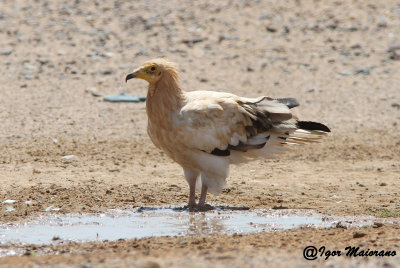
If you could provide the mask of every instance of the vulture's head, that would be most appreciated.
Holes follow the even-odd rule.
[[[161,58],[157,59],[154,59],[146,62],[140,67],[136,69],[131,73],[126,76],[126,82],[133,78],[139,78],[145,80],[151,84],[156,84],[159,80],[167,78],[171,78],[178,81],[178,70],[177,65],[173,63]]]

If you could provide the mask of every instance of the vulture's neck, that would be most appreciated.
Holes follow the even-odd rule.
[[[184,91],[180,87],[179,83],[176,78],[167,73],[156,82],[149,85],[146,102],[146,109],[150,120],[155,119],[164,120],[168,120],[168,113],[171,111],[175,111],[181,107],[184,100]]]

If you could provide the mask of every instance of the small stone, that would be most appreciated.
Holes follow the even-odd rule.
[[[114,56],[114,53],[110,52],[106,52],[104,55],[109,58]]]
[[[20,73],[23,75],[25,79],[29,80],[33,79],[33,76],[31,74],[24,72]]]
[[[400,60],[400,46],[390,46],[388,50],[387,51],[389,54],[389,58],[393,60]]]
[[[225,35],[220,35],[218,41],[219,43],[225,40],[230,40],[231,38],[229,36]]]
[[[375,223],[371,226],[374,228],[379,228],[383,226],[385,224],[378,222],[373,222]]]
[[[289,34],[290,32],[290,28],[288,26],[284,25],[283,27],[283,31],[285,34]]]
[[[33,63],[29,62],[24,62],[24,67],[29,70],[33,70],[35,68]]]
[[[57,208],[53,206],[50,206],[45,209],[46,212],[53,211],[59,211],[60,209],[61,208]]]
[[[343,222],[338,222],[335,227],[338,228],[347,229],[347,226],[342,223]]]
[[[258,63],[258,65],[262,68],[260,69],[265,69],[263,68],[267,67],[268,63],[267,60],[261,59],[263,60],[259,60]]]
[[[351,72],[347,70],[344,70],[338,73],[344,76],[349,76],[353,74]]]
[[[61,157],[61,159],[71,159],[75,157],[74,155],[68,155]]]
[[[247,67],[247,72],[254,72],[255,71],[254,68],[250,67]]]
[[[355,232],[354,234],[353,232],[353,238],[361,238],[367,235],[367,234],[359,232]]]
[[[364,68],[356,69],[354,73],[355,75],[360,74],[369,75],[370,73],[370,68],[366,67],[368,68]]]
[[[272,207],[272,209],[278,210],[283,209],[288,209],[288,207],[287,206],[283,206],[281,203],[281,205]]]
[[[277,32],[277,29],[271,26],[266,26],[265,28],[268,32],[272,32],[273,33]]]
[[[392,103],[391,106],[391,107],[395,108],[400,109],[400,104],[396,103]]]
[[[379,186],[387,186],[387,183],[383,182],[384,183],[380,183]]]
[[[114,73],[114,71],[112,70],[106,70],[105,72],[104,70],[102,74],[105,75],[110,75]]]
[[[2,49],[4,50],[0,50],[0,55],[8,56],[9,55],[14,51],[10,49]]]
[[[91,88],[87,88],[86,91],[87,92],[91,94],[92,96],[97,97],[101,97],[102,95],[102,94],[98,92],[96,88],[90,87]]]
[[[8,200],[10,199],[3,201],[3,204],[12,204],[16,202],[16,200]]]
[[[13,206],[7,205],[4,207],[6,208],[6,212],[11,212],[15,210]]]
[[[361,45],[360,44],[356,44],[350,47],[352,49],[361,49]]]

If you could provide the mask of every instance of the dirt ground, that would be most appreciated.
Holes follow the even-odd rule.
[[[125,75],[145,61],[162,55],[178,63],[182,70],[182,85],[185,90],[207,90],[226,91],[247,96],[296,97],[302,105],[295,112],[301,119],[321,122],[331,127],[332,133],[320,143],[296,148],[276,159],[255,161],[245,165],[232,167],[226,190],[219,196],[208,196],[208,203],[262,208],[285,207],[292,209],[312,209],[327,215],[370,215],[394,221],[380,226],[347,229],[337,228],[317,230],[306,228],[279,232],[232,236],[214,235],[203,237],[168,237],[98,243],[22,247],[26,255],[0,258],[0,266],[11,267],[73,266],[84,267],[311,267],[378,267],[396,267],[400,261],[400,7],[399,1],[354,0],[350,1],[179,1],[38,1],[2,0],[0,7],[0,201],[15,199],[14,211],[8,212],[5,204],[0,203],[0,222],[20,221],[40,213],[100,212],[111,208],[130,209],[139,206],[161,206],[183,204],[187,201],[188,189],[181,168],[155,147],[147,136],[145,103],[109,103],[92,93],[97,92],[104,96],[124,92],[140,96],[146,95],[147,85],[144,81],[124,82]],[[378,250],[397,250],[397,257],[331,257],[327,260],[305,261],[302,250],[308,245],[323,246],[332,250],[343,250],[347,245]],[[60,208],[59,212],[44,212],[50,206]],[[4,244],[0,250],[12,247]]]

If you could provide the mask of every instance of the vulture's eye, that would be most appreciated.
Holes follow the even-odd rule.
[[[152,66],[154,67],[151,67],[151,70],[154,71],[156,70],[156,67]]]

